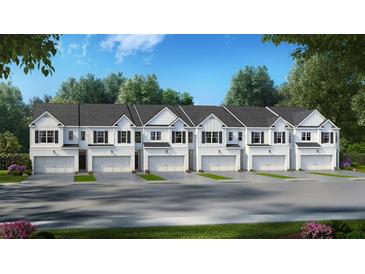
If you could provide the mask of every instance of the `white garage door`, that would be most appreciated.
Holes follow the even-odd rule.
[[[235,168],[236,156],[219,155],[220,156],[202,156],[202,170],[207,171],[235,171]]]
[[[128,156],[94,156],[93,159],[93,171],[96,172],[131,172],[130,162],[132,157]]]
[[[264,155],[257,156],[257,155],[252,157],[252,162],[253,160],[252,167],[255,170],[271,171],[272,170],[285,170],[285,156],[281,155],[268,155],[262,156]]]
[[[180,171],[180,172],[184,171],[184,156],[149,156],[148,159],[149,161],[148,166],[150,171],[167,172],[176,172]]]
[[[34,169],[35,173],[73,173],[74,171],[74,157],[72,156],[36,156],[34,162]]]
[[[304,170],[332,170],[331,166],[332,156],[330,155],[302,155],[301,158],[301,168]]]

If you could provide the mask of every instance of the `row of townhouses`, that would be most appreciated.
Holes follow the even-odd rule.
[[[164,171],[174,172],[190,170],[217,171],[261,170],[333,170],[339,165],[339,128],[317,111],[303,108],[274,107],[201,106],[133,105],[110,104],[36,104],[33,120],[30,126],[30,155],[35,173],[67,173],[87,171],[99,172]]]

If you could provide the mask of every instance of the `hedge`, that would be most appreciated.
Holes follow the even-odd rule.
[[[346,153],[342,155],[341,160],[342,162],[344,159],[348,159],[348,158],[352,160],[352,162],[360,164],[365,164],[365,153]]]
[[[31,170],[32,168],[32,164],[30,159],[29,158],[29,154],[25,153],[0,153],[0,170],[5,170],[12,164],[24,165],[27,169]]]

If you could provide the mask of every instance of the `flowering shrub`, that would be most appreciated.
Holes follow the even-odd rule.
[[[349,158],[344,159],[340,164],[340,167],[344,169],[350,168],[352,164],[352,160]]]
[[[30,222],[24,221],[19,221],[15,222],[0,224],[0,238],[5,239],[27,239],[31,238],[35,230],[35,226],[33,226]]]
[[[8,174],[15,175],[23,175],[23,174],[26,169],[26,167],[22,165],[13,164],[8,167]]]
[[[334,230],[331,226],[317,223],[313,222],[309,223],[307,223],[302,226],[301,237],[301,238],[306,239],[333,239],[334,237]]]

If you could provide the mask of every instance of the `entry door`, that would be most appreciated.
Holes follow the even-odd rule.
[[[139,157],[140,159],[139,155],[139,152],[135,152],[135,170],[140,170]]]

